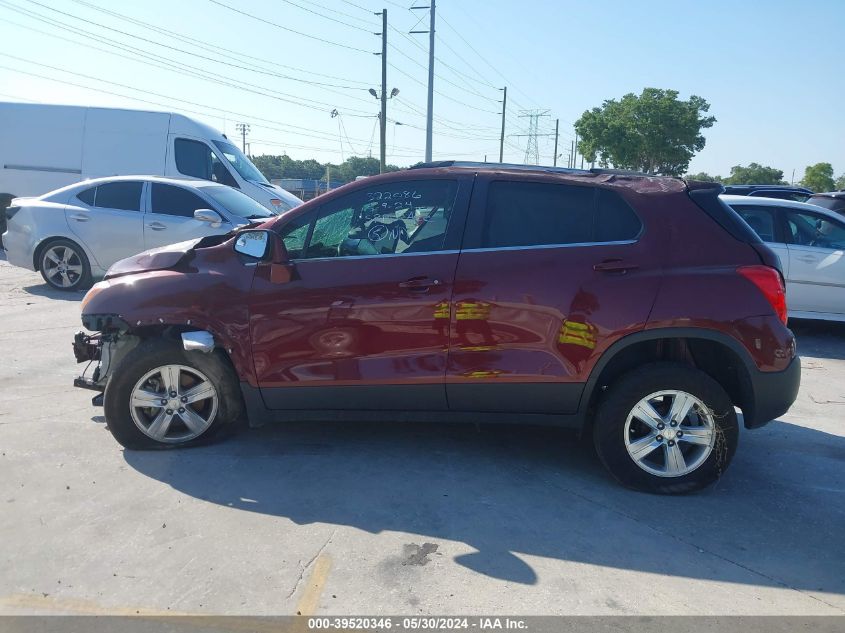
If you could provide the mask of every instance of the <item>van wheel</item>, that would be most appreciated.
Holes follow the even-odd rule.
[[[237,419],[241,410],[241,394],[233,371],[220,352],[185,351],[177,342],[158,339],[144,342],[129,352],[116,368],[108,380],[104,396],[104,413],[109,430],[120,444],[129,449],[163,448],[198,444],[212,439],[221,428]]]
[[[707,374],[688,366],[672,363],[654,363],[642,367],[622,377],[612,384],[599,404],[594,424],[594,441],[599,457],[614,477],[625,486],[654,493],[673,494],[689,492],[706,487],[718,479],[728,466],[737,448],[739,432],[736,414],[729,396],[721,386]]]
[[[91,274],[89,262],[82,248],[72,241],[65,239],[55,239],[42,247],[39,258],[39,269],[44,279],[51,287],[61,290],[69,291],[87,288],[91,283]]]

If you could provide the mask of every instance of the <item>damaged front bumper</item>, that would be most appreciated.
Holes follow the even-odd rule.
[[[82,373],[74,379],[73,383],[75,387],[101,392],[91,400],[94,405],[102,406],[102,394],[105,390],[108,379],[113,369],[126,354],[140,342],[139,338],[116,330],[98,332],[91,334],[80,331],[75,334],[72,347],[77,363],[88,363]],[[90,365],[94,365],[93,371],[89,373]]]

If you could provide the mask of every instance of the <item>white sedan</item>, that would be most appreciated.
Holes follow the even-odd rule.
[[[11,264],[40,272],[49,285],[62,290],[74,290],[87,287],[94,277],[101,277],[113,263],[146,250],[191,239],[226,233],[234,228],[275,216],[259,203],[231,187],[211,182],[142,176],[120,176],[88,180],[56,190],[39,197],[14,199],[6,210],[7,229],[2,237],[8,260]]]
[[[815,205],[778,199],[727,195],[722,195],[721,199],[734,209],[780,257],[786,280],[788,310],[790,318],[822,319],[845,322],[845,217]]]

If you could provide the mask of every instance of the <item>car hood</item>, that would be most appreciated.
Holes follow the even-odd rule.
[[[204,238],[198,238],[149,250],[119,261],[111,266],[104,277],[106,280],[130,274],[175,268]]]

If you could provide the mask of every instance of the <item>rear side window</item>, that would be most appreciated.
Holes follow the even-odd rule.
[[[193,217],[195,211],[199,209],[206,209],[211,206],[197,195],[184,188],[156,183],[152,183],[151,208],[152,213],[162,214],[186,217]]]
[[[596,188],[544,183],[495,181],[489,186],[485,224],[482,231],[482,247],[489,248],[570,244],[635,240],[641,229],[641,222],[629,205],[615,192]]]
[[[541,183],[496,181],[491,183],[488,191],[487,210],[482,235],[482,247],[488,248],[580,243],[591,241],[593,220],[594,195],[593,188]]]
[[[142,182],[116,182],[97,186],[94,206],[102,208],[107,208],[131,211],[140,211],[140,202],[142,187]]]
[[[735,205],[734,209],[759,236],[764,242],[775,242],[775,225],[776,209],[754,205]]]
[[[839,211],[845,210],[845,197],[838,198],[829,196],[813,196],[807,200],[807,202],[830,210]]]

